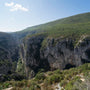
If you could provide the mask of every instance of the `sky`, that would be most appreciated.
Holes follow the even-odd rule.
[[[29,27],[45,23],[55,20],[70,16],[82,13],[90,12],[90,0],[0,0],[0,31],[5,32],[14,32],[22,30],[28,27]]]

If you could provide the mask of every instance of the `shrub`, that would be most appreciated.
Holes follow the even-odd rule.
[[[44,69],[40,69],[38,73],[41,73],[46,71]]]
[[[29,84],[28,87],[29,85],[29,90],[40,90],[40,86],[34,81],[29,81],[31,82],[27,84]]]
[[[69,83],[65,86],[65,90],[73,90],[73,83],[71,82]]]
[[[71,74],[67,74],[65,77],[66,80],[68,80],[72,79],[72,75]]]
[[[64,87],[68,82],[65,80],[63,80],[60,82],[60,86],[63,86]]]
[[[57,70],[53,72],[56,74],[61,74],[63,73],[59,70],[61,69],[57,69]]]
[[[43,80],[47,77],[43,74],[45,73],[38,73],[35,77],[36,80]]]
[[[33,85],[31,86],[30,86],[29,90],[41,90],[39,85]]]
[[[24,83],[20,81],[19,81],[14,85],[17,87],[24,87],[25,83]]]
[[[60,75],[53,75],[48,78],[48,83],[51,84],[55,83],[60,81]]]
[[[49,77],[50,76],[53,75],[53,72],[48,72]]]

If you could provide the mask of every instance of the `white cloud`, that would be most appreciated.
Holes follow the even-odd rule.
[[[30,11],[28,9],[19,4],[15,4],[12,2],[10,3],[5,3],[5,6],[10,7],[11,7],[10,10],[11,11],[19,11],[17,10],[26,11],[24,12]]]
[[[13,6],[10,10],[11,11],[18,11],[19,10],[24,11],[28,11],[28,9],[19,4],[17,4]]]
[[[5,7],[6,6],[10,7],[14,5],[14,3],[12,2],[10,3],[5,3]]]

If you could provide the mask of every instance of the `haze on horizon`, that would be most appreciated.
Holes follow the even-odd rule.
[[[23,1],[19,0],[1,0],[0,3],[0,31],[5,32],[12,32],[19,31],[31,26],[37,25],[48,22],[58,19],[70,16],[77,14],[83,13],[90,12],[90,0],[83,0],[85,1],[79,0],[74,0],[76,1],[70,0],[69,1],[63,0],[21,0]]]

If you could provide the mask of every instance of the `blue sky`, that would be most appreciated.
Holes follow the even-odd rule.
[[[90,0],[0,0],[0,31],[7,32],[13,32],[25,29],[25,28],[36,25],[44,23],[58,19],[70,16],[81,13],[90,12]]]

